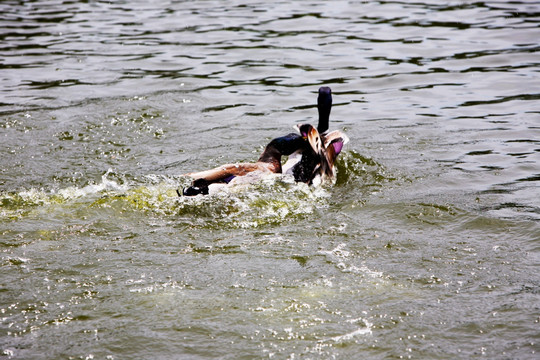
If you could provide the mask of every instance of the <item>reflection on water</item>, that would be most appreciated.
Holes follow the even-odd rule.
[[[534,1],[494,2],[424,2],[304,1],[300,2],[214,1],[103,2],[5,1],[0,4],[2,26],[0,32],[0,267],[0,352],[7,358],[280,358],[352,358],[363,352],[367,358],[466,358],[484,355],[490,358],[533,358],[538,351],[538,274],[540,146],[538,59],[539,5]],[[208,197],[178,198],[175,189],[189,183],[182,173],[210,168],[223,163],[255,160],[269,139],[290,132],[293,124],[316,121],[316,91],[321,84],[333,87],[334,99],[330,129],[342,129],[352,139],[339,159],[336,185],[313,189],[282,176]]]

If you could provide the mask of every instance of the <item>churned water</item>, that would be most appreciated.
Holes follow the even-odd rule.
[[[540,74],[540,6],[537,1],[195,1],[3,1],[0,5],[0,357],[8,359],[407,359],[536,359],[540,350]],[[316,90],[323,85],[333,88],[334,100],[330,129],[342,129],[351,139],[339,159],[336,185],[311,188],[280,176],[208,197],[178,198],[175,190],[190,183],[182,174],[230,162],[255,160],[270,139],[291,132],[293,124],[316,121]]]

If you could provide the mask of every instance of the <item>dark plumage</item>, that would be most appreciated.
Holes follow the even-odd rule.
[[[332,104],[332,96],[330,87],[320,87],[318,91],[317,105],[318,109],[318,114],[319,116],[317,129],[319,133],[323,133],[327,131],[329,127],[329,118],[331,110]]]

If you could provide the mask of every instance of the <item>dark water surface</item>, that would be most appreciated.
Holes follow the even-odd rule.
[[[4,1],[0,3],[0,358],[29,359],[354,359],[454,359],[459,358],[536,359],[540,350],[540,6],[537,1],[311,1],[196,1]],[[210,197],[178,198],[174,189],[190,182],[179,174],[230,162],[255,160],[269,139],[286,134],[299,122],[316,122],[315,94],[321,85],[331,86],[335,97],[330,129],[342,129],[352,139],[339,159],[337,184],[314,189],[280,177]]]

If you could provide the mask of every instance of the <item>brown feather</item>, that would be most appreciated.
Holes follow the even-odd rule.
[[[262,170],[271,171],[267,163],[256,162],[258,163],[246,163],[226,164],[212,169],[199,172],[194,172],[185,174],[183,175],[189,176],[195,179],[199,179],[203,178],[209,182],[215,182],[228,177],[233,176],[243,176],[251,172],[258,170]]]

